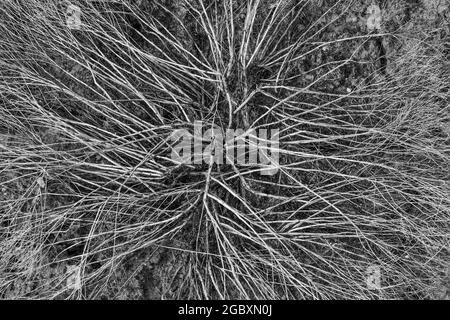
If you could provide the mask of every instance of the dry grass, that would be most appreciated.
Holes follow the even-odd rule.
[[[170,238],[183,245],[169,249],[184,252],[183,281],[178,282],[172,297],[193,298],[291,298],[426,298],[447,275],[449,264],[450,174],[449,57],[443,41],[425,37],[412,38],[402,31],[382,35],[402,47],[390,56],[388,75],[379,74],[377,60],[361,62],[362,53],[378,35],[342,33],[338,39],[330,30],[340,25],[355,1],[338,1],[326,10],[314,9],[309,1],[249,1],[239,7],[235,1],[179,1],[172,8],[160,1],[145,10],[127,2],[120,6],[72,0],[83,9],[83,29],[78,31],[67,29],[64,18],[65,6],[54,0],[10,1],[0,4],[0,186],[6,195],[0,198],[0,298],[95,298],[107,294],[119,280],[115,274],[124,260],[143,250],[166,245]],[[234,165],[217,167],[210,165],[181,167],[170,160],[171,142],[169,138],[174,129],[192,126],[193,120],[201,120],[207,125],[249,129],[280,128],[279,173],[273,176],[260,176],[260,168]],[[367,268],[378,265],[382,276],[382,289],[369,291],[366,284]],[[344,77],[347,69],[365,71],[352,83],[350,92],[329,85]],[[81,288],[67,287],[67,265],[80,267]],[[112,6],[121,12],[109,13]],[[172,23],[161,22],[170,16]],[[429,35],[445,30],[435,29]]]

